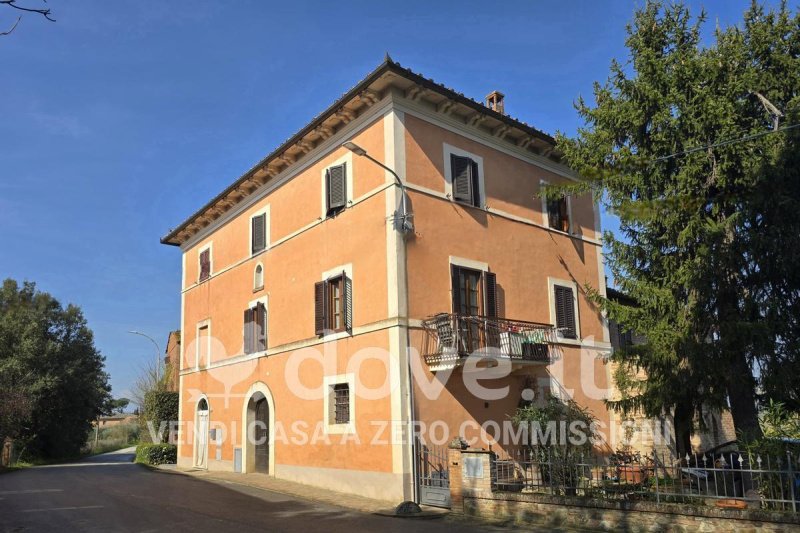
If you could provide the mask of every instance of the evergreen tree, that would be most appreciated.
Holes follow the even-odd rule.
[[[622,399],[609,403],[621,411],[641,410],[653,417],[668,411],[675,415],[680,450],[686,451],[692,420],[701,407],[730,408],[737,431],[746,439],[760,437],[757,406],[759,387],[775,396],[791,381],[796,401],[798,372],[789,375],[783,370],[798,363],[800,281],[796,268],[800,246],[800,191],[798,129],[790,126],[800,121],[800,14],[792,14],[784,4],[772,12],[753,2],[739,26],[715,30],[712,43],[704,46],[701,33],[706,15],[693,18],[685,5],[647,2],[628,27],[629,62],[613,61],[607,82],[595,85],[593,107],[581,99],[575,105],[585,124],[574,140],[558,136],[565,161],[588,179],[564,193],[593,189],[620,218],[621,236],[606,233],[607,262],[621,289],[638,303],[632,307],[595,297],[613,319],[645,336],[647,343],[614,353]],[[773,134],[774,118],[766,108],[770,104],[784,113],[779,126],[790,128]],[[643,370],[646,378],[634,379],[635,370]]]
[[[104,370],[104,359],[94,346],[93,336],[80,309],[72,304],[64,308],[51,295],[37,291],[33,283],[25,282],[21,288],[14,280],[6,279],[0,289],[0,406],[0,442],[6,436],[19,439],[31,455],[45,457],[66,457],[76,455],[85,442],[93,420],[104,411],[110,399],[108,377]]]

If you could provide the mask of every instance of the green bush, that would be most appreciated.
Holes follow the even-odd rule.
[[[175,464],[177,460],[177,446],[170,444],[139,444],[136,450],[136,462],[151,465]]]
[[[151,438],[150,431],[146,424],[151,423],[154,430],[159,432],[160,442],[166,442],[168,438],[170,422],[178,421],[179,395],[177,392],[158,391],[151,391],[145,394],[143,410],[142,411],[142,423],[143,427],[142,436],[142,440]],[[161,423],[165,423],[162,428]]]

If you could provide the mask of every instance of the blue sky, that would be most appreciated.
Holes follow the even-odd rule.
[[[580,122],[571,104],[578,95],[591,96],[592,81],[605,79],[611,58],[625,58],[624,33],[636,3],[628,1],[520,2],[283,2],[277,7],[261,1],[152,1],[104,2],[49,0],[55,24],[29,13],[12,35],[0,38],[0,89],[0,277],[32,280],[62,301],[81,305],[107,362],[115,395],[124,396],[145,359],[155,357],[148,340],[125,333],[134,328],[154,336],[163,347],[169,330],[179,328],[180,252],[160,244],[158,239],[297,130],[380,63],[386,50],[400,63],[478,100],[495,88],[506,93],[506,111],[544,131],[574,133]],[[709,16],[708,28],[739,22],[748,1],[703,1]],[[17,14],[0,5],[0,30],[10,26]],[[604,216],[604,226],[614,228],[613,220]],[[39,0],[19,0],[36,6]]]

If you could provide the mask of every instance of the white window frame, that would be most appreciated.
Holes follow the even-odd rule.
[[[197,265],[198,269],[197,274],[196,283],[201,283],[202,281],[206,281],[212,277],[214,273],[214,262],[213,241],[210,241],[198,249],[197,256]],[[202,253],[207,250],[209,251],[209,277],[205,280],[200,281],[200,276],[202,269],[200,258]]]
[[[355,423],[356,418],[355,403],[355,373],[349,373],[332,376],[325,376],[323,380],[324,391],[323,398],[323,405],[324,427],[326,434],[348,434],[356,432]],[[334,419],[332,408],[332,401],[334,394],[333,387],[339,384],[347,384],[349,391],[349,409],[350,419],[347,424],[336,424],[331,421]]]
[[[549,225],[549,215],[547,202],[547,198],[543,195],[541,196],[542,206],[542,222],[545,227],[551,230],[562,234],[573,235],[575,234],[574,229],[575,228],[572,210],[572,198],[570,194],[565,196],[567,204],[567,212],[569,227],[567,232],[554,228]],[[540,182],[540,195],[543,191],[544,187],[551,183],[543,178]]]
[[[345,210],[353,204],[353,186],[354,178],[353,153],[348,151],[347,153],[329,164],[325,165],[321,170],[320,178],[321,190],[321,213],[320,220],[327,218],[327,196],[326,173],[329,168],[346,163],[345,175],[346,189],[346,195]]]
[[[258,262],[255,266],[253,272],[253,291],[257,292],[264,289],[265,283],[264,267],[262,262]],[[257,277],[257,272],[260,267],[261,269],[261,285],[257,284],[256,275]]]
[[[471,205],[454,199],[452,187],[452,178],[451,155],[463,157],[467,157],[475,161],[478,167],[478,194],[480,201],[479,209],[486,209],[488,202],[486,195],[483,157],[443,142],[443,162],[445,182],[445,194],[452,202],[464,205]]]
[[[557,331],[557,337],[561,343],[580,344],[582,339],[578,300],[579,296],[577,284],[574,281],[548,277],[548,297],[550,313],[550,323],[557,328],[555,304],[555,294],[554,292],[555,286],[561,286],[573,289],[573,301],[575,321],[576,339],[571,339],[563,337]]]
[[[261,209],[251,214],[249,218],[248,239],[248,256],[253,257],[265,252],[270,249],[271,245],[270,233],[271,223],[270,206],[269,204]],[[263,214],[265,214],[265,247],[263,250],[253,253],[252,246],[252,223],[253,219]]]
[[[211,319],[206,319],[196,324],[195,351],[195,370],[199,370],[201,368],[200,363],[201,351],[200,330],[204,328],[208,329],[206,353],[206,362],[203,368],[208,368],[211,362],[211,348],[212,328]]]

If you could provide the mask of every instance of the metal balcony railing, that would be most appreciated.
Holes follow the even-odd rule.
[[[427,364],[433,366],[456,364],[471,355],[507,357],[513,361],[547,363],[551,362],[553,355],[553,347],[557,340],[556,330],[552,325],[511,319],[446,313],[440,313],[423,321],[423,327],[426,333],[422,354]]]

